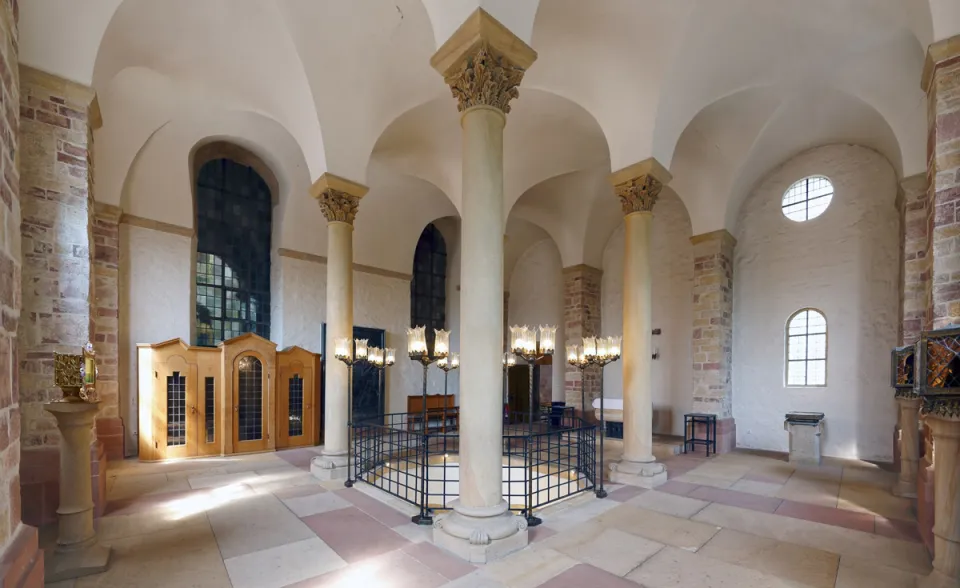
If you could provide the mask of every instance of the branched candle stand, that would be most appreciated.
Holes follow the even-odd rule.
[[[422,492],[421,509],[419,514],[411,517],[412,522],[419,525],[433,525],[433,520],[429,510],[427,500],[429,487],[428,446],[429,441],[427,416],[427,378],[429,365],[442,359],[446,359],[449,354],[449,331],[435,328],[434,354],[431,358],[427,347],[425,325],[407,329],[408,341],[408,355],[411,360],[418,361],[423,367],[422,398],[422,415],[423,449],[421,462],[422,474]]]
[[[370,347],[368,350],[368,363],[376,369],[378,374],[377,401],[378,411],[381,405],[384,372],[386,368],[395,365],[395,349],[391,348],[386,348]]]
[[[603,499],[608,495],[603,485],[604,475],[605,410],[603,380],[604,372],[603,368],[608,364],[618,360],[621,356],[621,337],[617,336],[609,337],[584,337],[582,346],[572,345],[567,346],[568,363],[581,371],[581,409],[586,412],[583,372],[589,365],[596,365],[600,367],[600,440],[599,481],[596,496]]]
[[[442,408],[442,423],[443,431],[446,431],[447,418],[446,409],[446,399],[448,388],[448,378],[449,372],[458,369],[460,362],[458,353],[452,353],[447,357],[442,357],[437,360],[437,367],[444,371],[444,404]]]
[[[527,361],[529,369],[529,432],[527,452],[527,477],[528,485],[526,517],[529,526],[537,526],[542,522],[540,518],[534,516],[531,508],[533,487],[533,468],[532,451],[534,415],[534,366],[536,361],[554,353],[556,326],[541,326],[537,329],[524,326],[514,326],[510,328],[511,340],[511,350],[518,357]],[[537,337],[537,330],[539,330],[539,343]]]
[[[503,374],[503,424],[509,424],[509,407],[508,384],[508,375],[510,368],[515,366],[516,362],[516,357],[513,353],[507,352],[502,356]]]
[[[348,404],[348,440],[347,463],[347,478],[344,484],[348,488],[354,486],[352,460],[353,442],[353,367],[356,363],[368,361],[368,341],[364,339],[356,339],[352,341],[348,338],[336,338],[335,343],[335,358],[346,364],[348,372],[348,392],[347,396]]]

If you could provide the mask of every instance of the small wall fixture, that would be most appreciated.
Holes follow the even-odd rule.
[[[658,360],[660,356],[659,348],[655,348],[655,350],[653,354],[652,355],[652,359],[654,360]]]
[[[662,334],[662,330],[659,328],[657,328],[652,330],[652,335],[660,335]]]

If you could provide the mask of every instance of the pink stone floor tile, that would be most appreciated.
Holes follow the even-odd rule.
[[[876,516],[875,523],[875,530],[876,534],[891,538],[915,542],[921,542],[922,540],[916,521],[912,521],[897,519],[889,519],[880,516]]]
[[[410,516],[406,515],[354,488],[337,490],[336,494],[354,504],[358,508],[375,519],[387,526],[392,527],[403,524],[410,524]]]
[[[798,502],[788,500],[784,500],[774,513],[780,515],[817,522],[830,525],[844,527],[869,533],[873,533],[875,528],[874,515],[867,513],[860,513],[841,509]]]
[[[295,486],[272,492],[278,499],[287,499],[300,497],[327,492],[327,490],[320,485],[309,485]]]
[[[637,584],[588,564],[578,564],[540,585],[540,588],[638,588]]]
[[[437,588],[447,583],[448,580],[413,557],[401,551],[394,551],[357,563],[355,563],[336,571],[290,585],[285,588],[378,588],[382,587],[397,588]]]
[[[312,458],[318,456],[317,452],[311,449],[305,448],[297,448],[278,451],[276,453],[277,456],[291,464],[304,470],[309,471]]]
[[[701,486],[687,482],[668,480],[666,483],[654,489],[658,491],[683,496],[685,496]]]
[[[557,531],[549,527],[542,525],[536,527],[528,528],[528,537],[530,543],[541,541],[554,535],[556,535]]]
[[[685,496],[711,502],[769,513],[774,513],[783,501],[779,498],[769,497],[731,490],[703,486],[690,492]]]
[[[646,489],[634,486],[626,485],[613,491],[608,494],[608,499],[620,502],[625,502],[636,496],[640,495],[646,491]]]
[[[453,555],[427,542],[409,544],[401,550],[405,553],[442,576],[448,580],[454,580],[473,572],[476,567]]]
[[[360,510],[353,507],[307,516],[301,520],[310,528],[342,558],[350,564],[399,549],[407,545],[409,541]]]

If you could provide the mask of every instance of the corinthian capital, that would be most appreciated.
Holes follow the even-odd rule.
[[[352,225],[357,213],[360,199],[365,195],[369,188],[329,173],[324,173],[314,184],[311,189],[312,195],[317,199],[322,213],[328,222],[344,222]]]
[[[436,53],[431,60],[431,64],[444,78],[458,102],[458,110],[462,112],[474,106],[488,106],[496,108],[507,114],[510,110],[510,101],[519,96],[518,88],[526,71],[537,57],[536,52],[482,9],[477,9]]]
[[[610,180],[621,202],[624,215],[628,215],[636,212],[651,212],[664,185],[669,182],[672,177],[666,169],[654,159],[650,158],[621,170],[613,174]]]

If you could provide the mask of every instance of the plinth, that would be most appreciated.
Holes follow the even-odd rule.
[[[60,455],[60,498],[58,510],[58,535],[57,546],[52,556],[45,558],[45,582],[55,582],[103,572],[107,569],[110,555],[110,548],[98,544],[93,523],[94,504],[92,496],[90,454],[91,430],[100,402],[54,402],[45,404],[44,408],[56,417],[61,436]]]

